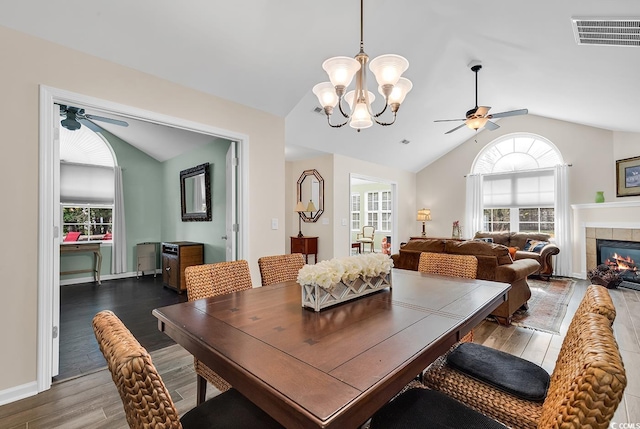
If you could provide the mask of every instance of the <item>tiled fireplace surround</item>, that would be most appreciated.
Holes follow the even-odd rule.
[[[596,227],[586,227],[585,230],[586,254],[586,264],[587,272],[597,266],[597,256],[596,241],[597,239],[620,240],[625,241],[640,242],[640,228],[618,228]]]
[[[597,266],[597,256],[596,239],[604,239],[640,242],[640,200],[639,199],[600,203],[576,204],[572,205],[573,217],[572,221],[573,225],[573,277],[586,279],[588,271]]]

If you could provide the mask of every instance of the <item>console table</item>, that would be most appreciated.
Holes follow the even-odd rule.
[[[301,237],[293,236],[291,238],[291,253],[302,253],[305,257],[305,263],[309,264],[308,263],[308,255],[315,255],[314,263],[317,263],[318,243],[318,237],[309,237],[305,236]]]
[[[94,255],[93,268],[60,272],[60,275],[74,274],[78,273],[93,272],[94,276],[94,281],[101,285],[100,274],[102,258],[100,249],[101,243],[99,242],[91,242],[81,243],[76,242],[72,243],[60,243],[60,255],[88,252],[92,252]]]

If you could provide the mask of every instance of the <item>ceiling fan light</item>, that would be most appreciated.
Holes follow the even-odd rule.
[[[375,76],[379,86],[390,85],[396,85],[401,76],[407,69],[409,65],[408,61],[403,56],[392,54],[385,54],[387,55],[382,55],[375,58],[370,62],[369,67]]]
[[[339,56],[337,57],[329,58],[322,64],[322,68],[326,71],[333,86],[336,87],[341,86],[345,88],[349,86],[355,74],[360,68],[360,63],[353,58],[344,56]]]
[[[353,109],[354,101],[354,99],[356,91],[352,90],[347,93],[344,97],[344,99],[348,104],[351,109]],[[368,91],[368,95],[369,103],[373,103],[375,100],[375,96],[372,92]]]
[[[330,107],[332,108],[336,106],[339,100],[334,87],[331,82],[322,82],[314,86],[312,90],[318,99],[319,103],[323,108]]]
[[[388,98],[388,104],[401,104],[410,90],[412,89],[412,82],[408,79],[401,77],[398,81],[394,86],[392,91]],[[384,95],[383,90],[379,85],[378,90],[380,94]]]
[[[477,131],[479,129],[483,127],[484,127],[488,120],[488,118],[484,117],[481,117],[477,118],[466,119],[465,123],[469,128]]]
[[[368,128],[372,126],[373,122],[366,103],[362,101],[358,102],[353,110],[349,124],[352,128],[361,129]]]

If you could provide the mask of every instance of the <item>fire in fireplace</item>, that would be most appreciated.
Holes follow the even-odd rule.
[[[623,281],[620,286],[624,286],[640,290],[640,273],[639,269],[640,261],[640,242],[636,242],[617,240],[610,240],[596,239],[597,253],[597,258],[598,264],[605,264],[614,270],[618,271]]]

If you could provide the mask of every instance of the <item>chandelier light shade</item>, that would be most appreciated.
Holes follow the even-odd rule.
[[[397,111],[412,87],[412,82],[402,76],[409,66],[408,61],[400,55],[388,54],[379,56],[370,61],[368,55],[364,52],[363,31],[363,0],[361,0],[360,21],[360,51],[354,58],[339,56],[328,59],[322,64],[322,68],[327,72],[330,82],[324,82],[314,86],[313,91],[327,116],[328,124],[335,129],[348,124],[359,131],[372,126],[374,122],[380,125],[387,126],[395,123]],[[372,108],[375,97],[367,88],[366,77],[366,64],[374,75],[378,86],[378,92],[384,97],[385,103],[381,111],[374,114]],[[336,104],[345,121],[338,124],[331,124],[331,117]],[[378,119],[388,108],[392,111],[392,122],[384,122]],[[354,76],[356,81],[354,90],[345,94],[347,87],[352,83]],[[349,109],[348,115],[343,108],[343,100],[347,102]]]

